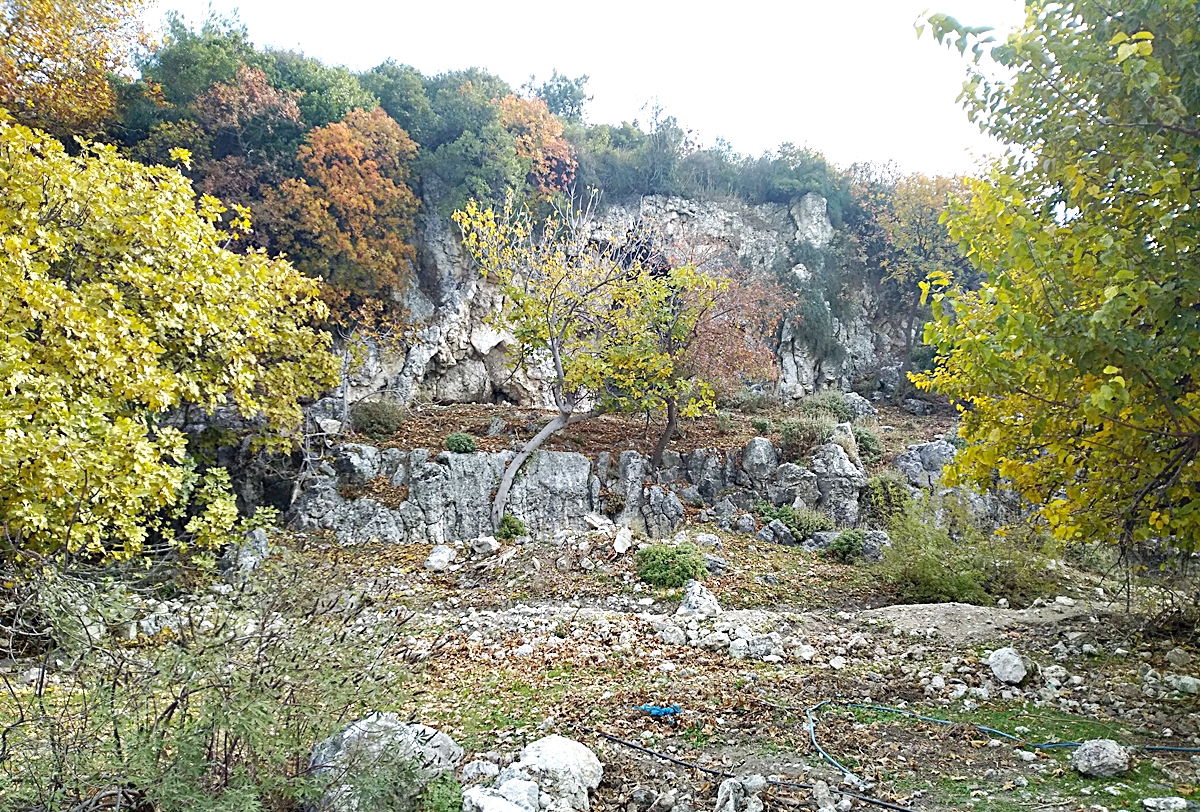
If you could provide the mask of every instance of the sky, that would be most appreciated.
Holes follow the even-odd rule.
[[[174,9],[194,24],[203,21],[210,9],[222,14],[236,10],[256,45],[298,50],[327,62],[363,71],[391,57],[429,74],[475,66],[488,70],[518,87],[534,75],[543,80],[555,69],[569,76],[589,75],[586,120],[592,123],[646,122],[656,104],[707,145],[722,137],[740,152],[756,154],[786,142],[817,149],[839,166],[858,161],[894,161],[905,171],[946,174],[967,172],[998,149],[967,120],[956,99],[965,73],[961,55],[915,33],[914,23],[930,10],[948,13],[965,23],[1010,30],[1023,19],[1022,0],[691,0],[600,0],[593,2],[434,0],[387,2],[354,0],[159,0],[152,22]]]

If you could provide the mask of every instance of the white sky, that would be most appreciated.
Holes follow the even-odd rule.
[[[977,158],[996,150],[968,121],[956,100],[963,76],[963,59],[926,35],[918,40],[912,25],[928,9],[949,13],[966,23],[1011,30],[1024,17],[1022,0],[746,0],[719,4],[713,0],[594,0],[590,2],[443,0],[380,2],[356,0],[160,0],[154,17],[174,8],[195,24],[205,18],[209,6],[222,13],[236,9],[255,44],[300,50],[321,60],[361,71],[392,57],[430,74],[477,65],[519,87],[533,73],[543,80],[555,69],[569,76],[588,74],[591,101],[584,114],[591,123],[613,123],[636,118],[645,122],[655,101],[706,144],[722,136],[740,152],[757,153],[788,141],[818,149],[835,163],[895,160],[904,170],[940,173],[969,172]]]

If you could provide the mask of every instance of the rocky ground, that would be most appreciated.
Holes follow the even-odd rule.
[[[592,809],[664,812],[715,807],[723,774],[766,776],[759,798],[770,808],[815,808],[813,790],[786,786],[821,782],[914,810],[1116,810],[1188,808],[1184,800],[1143,805],[1147,798],[1199,798],[1200,754],[1143,750],[1142,746],[1200,746],[1200,659],[1180,639],[1148,638],[1102,579],[1063,566],[1057,590],[1025,610],[960,604],[899,606],[871,565],[842,566],[801,550],[730,532],[690,526],[674,539],[695,541],[706,551],[710,576],[687,590],[654,589],[637,580],[626,539],[597,516],[596,528],[523,543],[459,542],[452,562],[428,560],[432,547],[424,544],[341,547],[312,536],[296,541],[305,555],[335,562],[370,588],[380,618],[407,617],[406,659],[413,661],[410,688],[391,710],[448,734],[465,749],[464,764],[481,758],[500,767],[518,758],[525,745],[552,732],[588,745],[603,763],[603,778],[591,796]],[[1085,777],[1071,766],[1071,749],[1033,749],[1025,743],[1109,738],[1131,748],[1129,765],[1108,777]],[[753,792],[738,784],[721,791],[727,808],[745,810]],[[828,701],[814,712],[816,743],[848,772],[833,767],[811,741],[805,711]],[[834,794],[824,808],[860,808],[867,802]],[[466,784],[488,784],[495,771],[475,765]],[[944,725],[864,704],[903,709],[950,721]],[[645,706],[679,707],[676,714],[653,716]],[[1010,732],[1017,740],[984,733],[977,724]]]

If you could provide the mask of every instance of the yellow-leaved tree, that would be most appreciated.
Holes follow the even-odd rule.
[[[226,406],[257,422],[279,443],[301,418],[298,402],[333,385],[336,365],[327,348],[328,339],[308,325],[325,314],[314,280],[256,250],[237,255],[226,248],[241,235],[217,227],[224,209],[214,197],[197,198],[190,184],[175,168],[146,166],[121,158],[114,147],[88,145],[75,157],[45,134],[0,117],[0,382],[0,540],[7,555],[85,551],[109,560],[135,556],[148,541],[214,546],[235,526],[236,514],[221,468],[199,477],[189,459],[183,434],[165,423],[169,412],[187,404],[210,410]],[[238,216],[234,228],[249,228],[245,216]]]
[[[453,215],[463,232],[464,244],[486,277],[499,285],[505,296],[504,308],[496,317],[497,326],[511,331],[516,340],[516,364],[545,367],[557,413],[524,447],[508,465],[493,502],[493,525],[499,527],[512,483],[521,466],[547,439],[560,429],[606,412],[660,410],[672,402],[687,417],[712,407],[712,387],[701,380],[681,377],[683,357],[676,347],[710,308],[711,296],[724,285],[689,267],[668,269],[649,247],[647,235],[631,230],[618,243],[596,238],[590,224],[590,209],[557,212],[538,224],[527,210],[514,211],[510,194],[508,205],[500,213],[472,202]]]
[[[115,100],[108,76],[127,64],[142,38],[139,16],[145,0],[6,0],[0,10],[0,104],[22,122],[52,130],[61,135],[94,129],[110,111]]]

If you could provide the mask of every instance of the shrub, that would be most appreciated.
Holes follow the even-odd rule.
[[[907,509],[912,500],[908,484],[898,472],[888,471],[876,476],[870,477],[862,494],[860,502],[862,508],[861,517],[864,523],[873,528],[887,528],[892,520]]]
[[[742,388],[731,398],[730,405],[733,409],[750,414],[758,413],[769,409],[775,399],[769,394],[748,388]]]
[[[800,415],[813,416],[829,416],[837,422],[850,422],[853,418],[853,412],[843,392],[828,389],[820,391],[801,400],[797,406],[797,410]]]
[[[958,602],[989,604],[997,597],[1005,597],[1017,604],[1025,603],[1049,588],[1042,535],[1027,527],[991,535],[975,523],[962,499],[952,494],[944,497],[927,494],[920,500],[914,500],[890,523],[891,547],[885,551],[882,567],[885,578],[894,584],[902,600],[914,602]]]
[[[829,441],[834,432],[836,421],[828,416],[811,416],[792,417],[781,422],[779,426],[782,443],[783,455],[785,459],[794,461],[815,446]]]
[[[389,438],[400,430],[406,417],[406,410],[398,404],[387,401],[370,401],[356,404],[351,410],[351,419],[354,430],[375,440],[383,440]]]
[[[765,436],[771,432],[772,424],[769,419],[759,417],[751,419],[751,425],[757,434]]]
[[[716,415],[716,427],[719,434],[729,434],[735,432],[738,424],[733,415],[725,411],[719,411]]]
[[[521,536],[525,535],[527,532],[526,524],[520,519],[510,514],[505,514],[502,519],[498,528],[495,534],[495,538],[502,541],[512,541]]]
[[[476,451],[477,445],[474,437],[468,434],[461,432],[454,432],[447,437],[445,443],[445,447],[450,451],[454,453],[470,453]]]
[[[672,588],[683,586],[689,579],[701,580],[708,573],[701,551],[693,543],[684,543],[676,546],[660,543],[641,548],[636,555],[636,564],[639,577],[644,581],[655,586]]]
[[[103,627],[126,629],[158,605],[158,597],[142,597],[112,578],[113,569],[42,573],[33,593],[46,603],[56,648],[71,655],[58,657],[53,679],[5,692],[0,702],[0,718],[26,720],[7,729],[0,766],[0,809],[91,809],[100,793],[113,793],[114,804],[133,809],[182,809],[210,812],[250,809],[296,809],[314,806],[331,776],[317,776],[305,769],[312,746],[356,718],[395,703],[403,675],[393,655],[403,643],[402,610],[382,612],[333,562],[303,558],[279,548],[244,582],[193,600],[183,596],[164,631],[147,626],[135,640],[116,640]],[[364,782],[380,784],[372,768]]]
[[[788,506],[775,507],[764,501],[758,501],[755,506],[755,512],[764,523],[777,519],[787,526],[796,538],[802,540],[812,537],[815,533],[829,531],[834,529],[835,523],[831,517],[823,513],[805,508],[793,508]]]
[[[862,558],[865,541],[865,533],[861,530],[854,529],[841,532],[824,552],[826,556],[840,563],[851,564]]]
[[[854,425],[852,429],[861,461],[867,464],[872,464],[881,460],[884,455],[884,449],[877,434],[870,428],[864,426]]]

